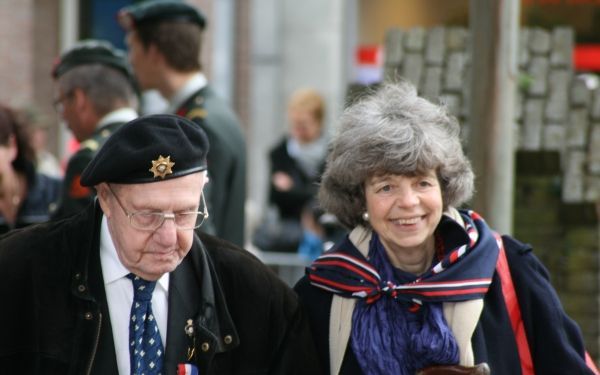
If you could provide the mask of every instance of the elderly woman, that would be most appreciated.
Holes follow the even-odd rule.
[[[323,366],[332,374],[414,374],[426,368],[425,373],[435,373],[437,366],[452,366],[478,374],[484,369],[473,366],[487,362],[493,375],[538,374],[590,374],[579,328],[565,313],[549,281],[547,272],[527,246],[508,236],[499,237],[474,211],[457,209],[472,196],[474,175],[461,147],[458,124],[444,109],[417,96],[415,88],[407,83],[385,85],[376,92],[348,108],[342,116],[339,132],[333,140],[319,194],[322,206],[352,230],[348,236],[314,262],[296,288],[310,314],[313,333]]]
[[[12,229],[46,221],[48,220],[50,211],[55,208],[59,197],[61,183],[59,179],[35,172],[35,158],[33,150],[29,142],[28,133],[25,124],[15,111],[0,104],[0,234],[7,232]]]

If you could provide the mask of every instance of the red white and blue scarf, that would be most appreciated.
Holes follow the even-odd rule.
[[[433,302],[462,301],[482,298],[491,284],[499,249],[502,244],[500,236],[491,230],[480,215],[472,211],[461,211],[461,215],[465,223],[464,232],[468,236],[468,240],[444,251],[443,258],[425,273],[413,282],[397,285],[388,280],[383,280],[379,273],[347,238],[331,250],[318,257],[306,271],[311,284],[317,287],[345,297],[363,299],[372,304],[384,295],[419,302]],[[440,226],[449,226],[450,219],[442,220],[436,232],[445,240]]]
[[[410,375],[427,366],[457,364],[459,359],[458,346],[443,316],[442,302],[482,298],[488,289],[494,272],[501,240],[485,223],[481,217],[472,211],[460,211],[465,227],[445,216],[436,229],[436,237],[440,250],[429,271],[418,277],[393,268],[377,234],[373,233],[369,246],[368,261],[347,238],[332,250],[319,257],[307,270],[310,282],[315,286],[346,297],[359,299],[353,313],[350,346],[363,372],[367,375],[380,375],[387,374]]]

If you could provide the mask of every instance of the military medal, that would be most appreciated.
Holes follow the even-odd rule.
[[[189,345],[187,350],[186,357],[187,362],[191,362],[195,356],[195,330],[192,319],[188,319],[184,328],[184,332],[188,337],[190,345]],[[199,373],[197,368],[194,364],[190,363],[182,363],[178,364],[177,375],[198,375]]]

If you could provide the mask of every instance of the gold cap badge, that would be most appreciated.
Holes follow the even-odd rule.
[[[148,170],[153,173],[153,178],[160,177],[164,179],[166,175],[173,173],[172,168],[175,163],[170,161],[170,156],[164,157],[161,154],[157,160],[152,160],[152,167]]]

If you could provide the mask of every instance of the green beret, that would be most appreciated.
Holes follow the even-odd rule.
[[[209,147],[208,138],[199,125],[183,117],[169,114],[158,114],[140,117],[127,123],[114,132],[83,171],[80,182],[82,186],[93,186],[103,182],[126,184],[149,183],[171,179],[206,170],[207,166],[207,154]]]
[[[79,41],[71,48],[63,53],[55,62],[52,71],[52,77],[57,78],[76,66],[99,63],[116,69],[124,74],[128,79],[133,80],[133,74],[125,52],[114,47],[110,42],[101,40],[90,40]]]
[[[155,0],[151,1],[140,2],[123,8],[118,12],[118,20],[120,25],[126,30],[130,30],[134,29],[141,24],[147,22],[176,21],[190,22],[198,24],[204,30],[206,23],[206,19],[200,10],[182,1],[176,0]]]

